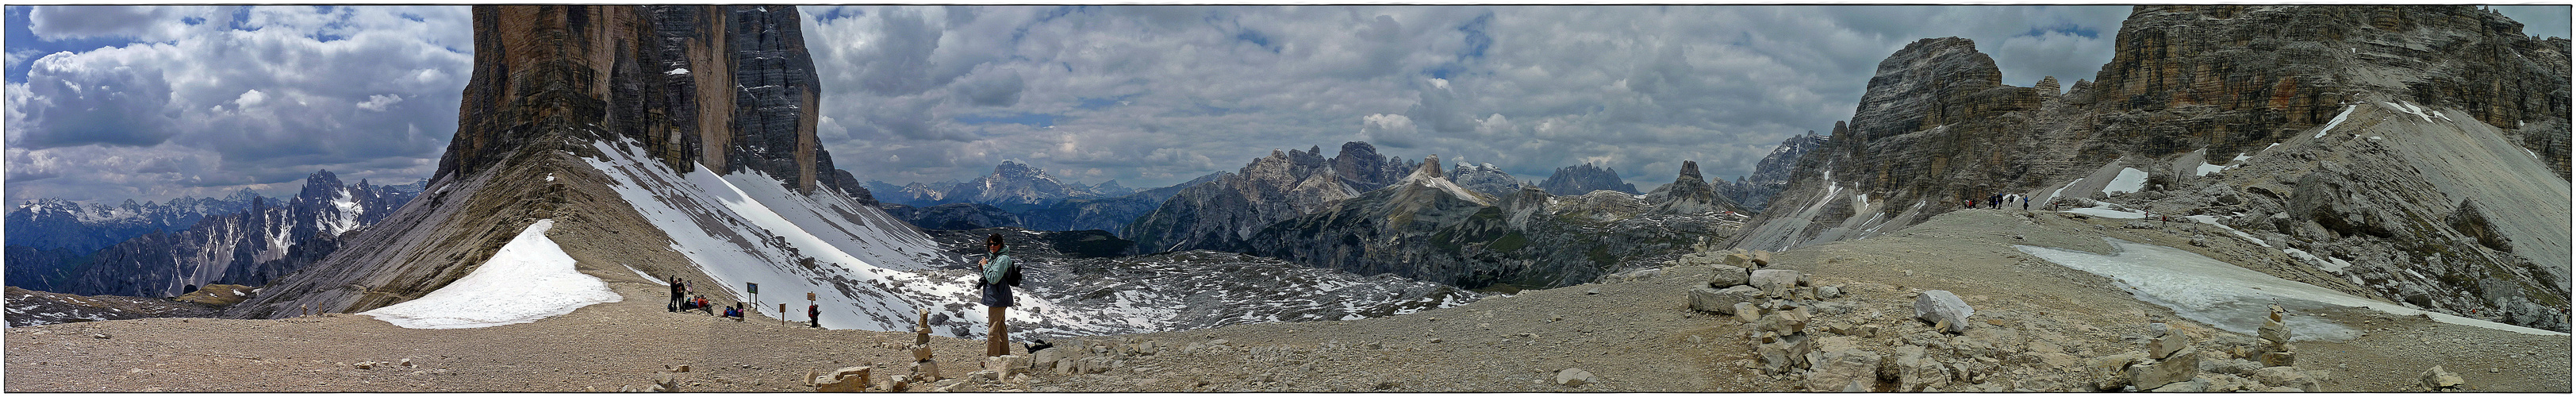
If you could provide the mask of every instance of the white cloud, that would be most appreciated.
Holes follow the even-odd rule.
[[[426,177],[453,130],[460,89],[471,62],[470,20],[463,7],[291,7],[102,8],[70,7],[32,9],[30,28],[47,39],[126,38],[139,42],[44,55],[30,62],[23,81],[8,87],[9,200],[37,197],[110,197],[115,192],[139,199],[164,199],[201,190],[216,192],[294,182],[317,169],[329,168],[349,179],[374,178],[379,182],[401,182]],[[236,9],[246,16],[241,29],[228,29]],[[112,17],[123,18],[108,26],[72,27]],[[416,98],[429,106],[400,105]]]

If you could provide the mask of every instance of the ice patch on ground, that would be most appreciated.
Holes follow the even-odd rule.
[[[2142,219],[2147,215],[2143,212],[2136,212],[2120,210],[2105,206],[2090,207],[2065,210],[2063,212],[2075,213],[2105,218],[2128,219]]]
[[[2143,190],[2148,173],[2132,168],[2123,168],[2118,175],[2101,190],[2104,194],[2134,192]]]
[[[2018,250],[2053,263],[2107,277],[2143,301],[2171,308],[2180,316],[2232,332],[2253,335],[2269,313],[2269,305],[2277,304],[2295,313],[2344,308],[2367,308],[2402,316],[2426,314],[2436,321],[2537,335],[2568,335],[2559,333],[2417,310],[2357,297],[2313,285],[2291,281],[2179,249],[2105,238],[2113,247],[2112,254],[2104,255],[2055,248],[2015,245]],[[2317,316],[2293,315],[2286,320],[2296,340],[2346,340],[2358,336],[2360,332]]]
[[[2213,164],[2202,164],[2196,167],[2196,176],[2204,176],[2222,171],[2227,168],[2226,166]]]
[[[467,275],[421,298],[360,313],[406,328],[425,329],[475,328],[533,322],[540,319],[566,314],[588,305],[621,301],[622,297],[610,290],[602,280],[576,271],[575,260],[543,234],[553,226],[553,220],[546,219],[531,225],[507,243],[486,262]]]

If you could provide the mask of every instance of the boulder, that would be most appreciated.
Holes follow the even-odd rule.
[[[996,371],[996,378],[1004,378],[1023,373],[1031,366],[1031,360],[1028,356],[1016,355],[986,357],[983,369]]]
[[[1761,314],[1761,309],[1753,303],[1749,302],[1738,302],[1734,304],[1734,315],[1741,321],[1749,323],[1756,322]]]
[[[1913,306],[1915,317],[1929,323],[1939,324],[1944,322],[1948,324],[1946,332],[1958,333],[1965,330],[1968,323],[1966,319],[1974,313],[1973,309],[1956,295],[1946,290],[1929,290],[1921,292]]]
[[[2465,384],[2465,380],[2457,374],[2448,371],[2437,365],[2426,370],[2421,376],[2423,385],[2434,390],[2449,390],[2461,388]]]
[[[2287,351],[2279,351],[2277,352],[2267,352],[2259,355],[2259,362],[2261,366],[2268,367],[2286,367],[2294,365],[2295,361],[2295,353]]]
[[[1842,293],[1840,287],[1836,286],[1820,286],[1815,288],[1817,298],[1830,299],[1834,299],[1842,297]]]
[[[2210,386],[2209,382],[2198,378],[2194,378],[2185,381],[2175,382],[2149,390],[2152,392],[2165,393],[2202,393],[2209,392]]]
[[[2148,345],[2148,358],[2160,360],[2167,359],[2177,352],[2192,345],[2188,337],[2180,334],[2168,334],[2151,341]]]
[[[1761,290],[1765,296],[1774,297],[1783,297],[1790,296],[1791,290],[1797,286],[1800,275],[1799,271],[1784,269],[1764,269],[1751,271],[1749,284]]]
[[[1709,287],[1722,288],[1748,284],[1750,280],[1750,270],[1746,268],[1722,265],[1711,266],[1713,273]]]
[[[868,366],[842,367],[829,374],[813,378],[811,382],[817,387],[816,392],[862,392],[872,385],[870,374],[872,367]]]
[[[1751,252],[1751,256],[1750,261],[1757,267],[1766,267],[1773,263],[1772,258],[1772,253],[1768,251],[1756,250]]]
[[[2291,391],[2302,391],[2313,392],[2318,391],[2319,382],[2305,373],[2292,367],[2281,366],[2283,367],[2267,367],[2256,370],[2251,374],[2252,379],[2261,384],[2276,387],[2285,387],[2295,389]],[[2252,386],[2247,389],[2257,389]]]
[[[1559,371],[1555,376],[1554,380],[1557,384],[1570,387],[1579,386],[1590,383],[1596,382],[1597,378],[1591,372],[1576,368],[1568,368]]]
[[[1949,367],[1926,356],[1924,347],[1907,345],[1898,347],[1893,363],[1898,383],[1898,391],[1911,392],[1947,386],[1951,377]]]
[[[912,364],[911,371],[913,378],[920,379],[936,380],[945,378],[940,372],[936,361],[930,361],[924,360]]]
[[[1773,332],[1783,335],[1802,334],[1808,318],[1797,311],[1776,311],[1763,315],[1756,323],[1756,332]]]
[[[1030,355],[1032,369],[1042,370],[1054,368],[1060,360],[1064,359],[1068,349],[1049,349],[1041,350]]]
[[[989,369],[979,370],[967,373],[963,377],[966,381],[971,382],[991,383],[997,382],[1003,378],[1000,372]]]
[[[2129,366],[2129,384],[2143,390],[2152,390],[2172,383],[2188,381],[2198,375],[2198,355],[2196,349],[2186,348],[2162,360],[2152,360]]]
[[[1809,391],[1825,392],[1846,391],[1855,383],[1864,385],[1860,391],[1867,391],[1867,384],[1875,383],[1882,355],[1857,348],[1851,337],[1822,337],[1817,344],[1822,351],[1811,364],[1813,370],[1804,379]]]
[[[1749,302],[1753,301],[1761,296],[1761,291],[1750,286],[1738,285],[1724,288],[1696,287],[1690,291],[1690,304],[1693,309],[1728,314],[1736,314],[1736,303]]]
[[[1720,259],[1720,263],[1724,265],[1745,268],[1754,268],[1758,267],[1753,263],[1753,256],[1749,253],[1738,251],[1724,254]]]
[[[911,349],[911,354],[915,361],[925,361],[929,360],[933,357],[931,348],[926,345],[918,345]]]
[[[2129,352],[2107,356],[2094,358],[2086,366],[2086,373],[2098,390],[2116,390],[2130,383],[2130,377],[2128,373],[2128,367],[2146,359],[2147,354],[2143,352]]]
[[[1784,373],[1794,369],[1808,367],[1807,355],[1813,351],[1813,340],[1803,335],[1783,335],[1756,346],[1756,352],[1766,373]]]

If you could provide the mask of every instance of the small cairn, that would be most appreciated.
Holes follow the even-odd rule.
[[[926,308],[919,311],[919,321],[915,330],[914,343],[911,347],[912,357],[916,360],[911,367],[911,375],[908,379],[924,381],[935,381],[943,379],[936,362],[934,361],[930,344],[931,335],[930,322],[930,314]]]
[[[2258,336],[2261,341],[2257,347],[2258,361],[2264,367],[2292,366],[2295,358],[2293,347],[2290,343],[2291,333],[2283,321],[2286,310],[2276,304],[2270,306],[2270,313],[2268,318],[2258,330]]]

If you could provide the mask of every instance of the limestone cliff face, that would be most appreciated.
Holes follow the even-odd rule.
[[[2158,214],[2207,215],[2265,242],[2263,258],[2238,258],[2341,276],[2304,281],[2435,310],[2549,329],[2564,329],[2568,277],[2563,216],[2567,211],[2568,40],[2523,36],[2518,23],[2473,6],[2139,6],[2121,28],[2112,60],[2095,77],[2068,85],[2066,92],[2001,84],[1992,60],[1963,38],[1925,39],[1896,52],[1881,64],[1849,123],[1837,123],[1827,145],[1800,160],[1791,182],[1732,244],[1739,247],[1771,250],[1891,233],[1990,194],[2021,194],[2040,209],[2049,204],[2093,205],[2097,201],[2154,209]],[[2468,201],[2541,215],[2501,220],[2464,209]],[[2123,175],[2143,175],[2143,185],[2132,193],[2105,188]]]
[[[2251,154],[2329,121],[2350,104],[2368,99],[2458,109],[2506,133],[2567,177],[2568,41],[2522,36],[2519,23],[2471,6],[2139,6],[2124,24],[2115,43],[2115,57],[2094,79],[2077,81],[2066,92],[2004,85],[1991,59],[1960,38],[1925,39],[1909,45],[1882,62],[1848,125],[1838,122],[1828,145],[1802,161],[1793,181],[1774,202],[1814,206],[1789,212],[1767,211],[1752,224],[1775,230],[1740,234],[1738,245],[1771,249],[1862,236],[1868,228],[1887,232],[1958,207],[1961,200],[2010,193],[2047,197],[2067,184],[2123,159],[2169,158],[2195,152],[2213,160]],[[1890,214],[1868,227],[1841,220]],[[1765,222],[1777,217],[1799,217],[1795,225]]]
[[[2223,5],[2138,6],[2121,30],[2113,60],[2102,68],[2090,88],[2075,99],[2105,113],[2128,115],[2125,128],[2104,128],[2109,137],[2149,150],[2170,153],[2208,146],[2217,154],[2253,149],[2278,140],[2284,130],[2326,123],[2361,92],[2381,93],[2421,105],[2465,110],[2478,120],[2515,134],[2567,177],[2569,42],[2562,38],[2543,40],[2522,34],[2522,24],[2473,6],[2335,6],[2313,7]]]
[[[458,130],[433,179],[480,170],[550,134],[583,134],[591,125],[606,135],[574,137],[576,141],[623,138],[638,141],[669,166],[686,171],[701,163],[723,172],[760,171],[808,192],[819,184],[839,184],[830,175],[829,157],[813,136],[819,88],[793,8],[781,6],[637,6],[545,5],[475,7],[476,59],[474,74],[465,91]]]

